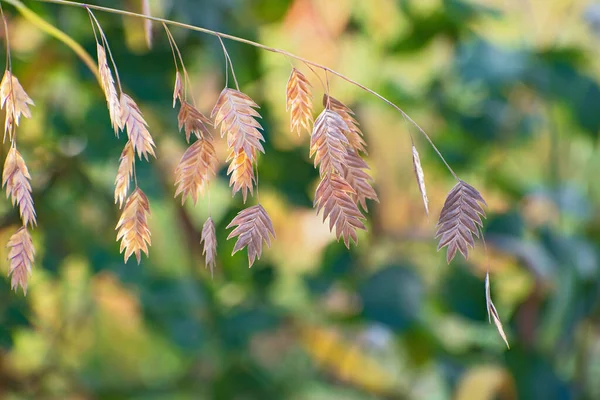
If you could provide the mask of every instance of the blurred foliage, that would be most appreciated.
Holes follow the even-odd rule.
[[[243,253],[232,257],[225,227],[243,204],[229,193],[223,142],[217,150],[222,163],[218,181],[211,188],[211,214],[217,225],[219,264],[213,281],[202,263],[199,230],[208,213],[208,198],[194,207],[173,198],[173,170],[186,146],[170,104],[174,71],[168,43],[157,25],[153,51],[144,48],[140,25],[130,19],[98,12],[126,89],[140,102],[157,142],[158,159],[138,167],[138,179],[151,201],[153,246],[141,265],[124,265],[114,233],[118,210],[113,204],[112,187],[124,138],[113,137],[103,95],[89,70],[62,44],[46,36],[7,5],[14,71],[35,102],[34,119],[23,121],[18,142],[32,174],[39,226],[33,233],[38,253],[28,297],[10,292],[8,279],[0,287],[0,397],[7,399],[491,399],[600,399],[600,283],[599,274],[600,224],[599,142],[600,116],[600,2],[593,0],[327,0],[180,0],[151,1],[155,15],[222,31],[285,49],[331,67],[384,94],[421,123],[462,178],[479,189],[490,205],[485,231],[489,254],[479,245],[468,260],[446,265],[433,240],[435,219],[454,180],[424,140],[389,107],[339,79],[330,78],[332,94],[353,107],[367,135],[371,165],[381,203],[372,205],[368,231],[349,252],[334,239],[311,207],[317,175],[308,157],[307,138],[290,133],[283,94],[290,67],[288,59],[234,42],[227,43],[241,87],[262,106],[267,152],[260,160],[261,202],[272,216],[279,238],[251,270]],[[224,64],[219,44],[212,36],[173,29],[193,80],[198,107],[208,113],[224,84]],[[94,38],[87,15],[81,9],[24,1],[29,6],[95,54]],[[425,218],[412,171],[410,134],[419,146],[431,201],[432,218]],[[508,351],[487,318],[483,280],[489,261],[494,299],[512,346]],[[8,201],[0,202],[0,242],[6,243],[18,220]],[[139,10],[139,2],[110,0],[102,5]],[[311,74],[317,100],[321,95],[321,83]]]

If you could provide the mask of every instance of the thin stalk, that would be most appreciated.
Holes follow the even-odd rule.
[[[236,77],[235,72],[232,61],[226,48],[220,36],[218,36],[219,41],[223,50],[226,60],[229,64],[231,71],[236,87],[238,91],[240,90],[238,82]]]
[[[23,17],[43,31],[59,40],[69,47],[86,65],[95,76],[99,83],[101,84],[101,78],[98,69],[94,60],[86,51],[86,50],[69,36],[49,23],[27,7],[19,0],[0,0],[12,5],[16,8]]]
[[[381,100],[396,110],[420,132],[429,143],[453,176],[458,180],[458,176],[446,161],[427,133],[407,114],[399,107],[383,96],[375,91],[344,75],[330,68],[315,62],[309,60],[284,50],[268,46],[246,39],[212,30],[167,19],[106,7],[78,2],[65,0],[37,0],[41,2],[92,9],[125,16],[144,19],[167,24],[190,30],[196,31],[215,36],[221,39],[226,39],[242,43],[271,52],[283,55],[297,60],[321,69],[344,80]],[[18,0],[0,0],[11,4],[20,3]]]
[[[122,95],[123,92],[119,75],[116,63],[113,56],[112,52],[106,37],[101,26],[99,22],[91,10],[87,6],[86,9],[89,15],[97,25],[100,35],[102,39],[103,45],[110,58],[115,74],[119,91]],[[93,27],[93,22],[92,25]]]

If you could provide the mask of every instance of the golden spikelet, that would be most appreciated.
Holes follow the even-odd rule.
[[[421,163],[420,159],[419,154],[415,146],[412,146],[413,164],[414,170],[419,188],[422,198],[425,210],[427,215],[429,215],[428,200],[425,183],[424,174]]]
[[[179,130],[184,129],[186,137],[186,140],[189,144],[192,131],[198,139],[205,137],[210,137],[211,135],[205,124],[211,124],[211,121],[193,106],[185,101],[181,101],[181,107],[178,116],[178,120]]]
[[[270,247],[270,234],[275,239],[275,232],[270,218],[263,206],[259,204],[240,211],[237,215],[225,229],[237,226],[228,236],[227,240],[234,237],[238,237],[237,241],[234,247],[232,255],[247,246],[248,254],[249,267],[251,267],[256,259],[260,259],[262,252],[262,245],[263,241]]]
[[[348,128],[344,132],[348,140],[350,146],[357,151],[362,152],[366,154],[366,143],[363,138],[363,134],[356,119],[354,117],[354,112],[348,107],[340,101],[330,96],[324,95],[323,100],[323,105],[335,112],[344,120]]]
[[[105,50],[98,42],[97,45],[97,51],[98,65],[101,81],[102,88],[106,98],[111,124],[115,133],[118,138],[119,130],[123,129],[121,117],[121,107],[111,70],[109,67]]]
[[[147,124],[139,108],[133,99],[125,93],[122,93],[120,105],[121,109],[121,123],[123,127],[126,127],[128,136],[131,143],[139,158],[141,159],[143,155],[148,161],[148,155],[156,157],[154,150],[155,144],[148,130]]]
[[[313,106],[312,101],[311,86],[306,76],[295,68],[293,68],[287,84],[286,97],[286,111],[290,112],[291,128],[291,132],[296,131],[300,135],[302,128],[311,133],[311,126],[313,122],[312,111]]]
[[[348,129],[347,125],[341,117],[335,112],[326,108],[319,116],[315,122],[311,137],[310,148],[310,157],[315,156],[314,162],[315,168],[319,166],[320,175],[323,176],[331,172],[341,173],[349,144],[348,140],[343,132]]]
[[[128,141],[125,146],[120,157],[120,161],[115,183],[115,190],[114,194],[115,200],[115,204],[119,203],[119,208],[122,208],[124,202],[127,196],[131,177],[134,171],[135,153],[130,141]]]
[[[256,118],[260,118],[260,114],[254,109],[259,107],[250,97],[243,93],[233,89],[225,88],[221,93],[215,105],[211,114],[211,118],[214,118],[214,125],[216,129],[220,125],[222,137],[227,135],[227,142],[229,147],[234,150],[236,155],[243,151],[253,162],[257,151],[264,152],[261,142],[265,140],[260,130],[262,127]]]
[[[31,118],[31,110],[29,109],[29,105],[34,105],[33,101],[27,94],[16,77],[8,70],[6,70],[0,86],[0,93],[1,107],[3,110],[6,106],[6,114],[4,140],[5,140],[8,133],[9,140],[12,140],[12,134],[13,124],[19,125],[21,116],[25,116],[27,118]]]
[[[141,261],[141,253],[142,251],[148,255],[148,246],[151,245],[151,234],[148,225],[147,219],[150,212],[148,199],[140,188],[136,188],[132,193],[127,200],[121,216],[116,227],[117,232],[117,241],[121,240],[120,252],[125,251],[124,258],[126,263],[132,254],[135,254],[138,265]]]
[[[368,199],[379,202],[378,196],[369,182],[373,180],[365,170],[369,169],[367,164],[354,149],[348,149],[343,167],[342,176],[346,182],[350,185],[355,192],[351,197],[358,206],[359,203],[365,212],[368,212],[366,201]]]
[[[362,221],[364,217],[351,197],[356,195],[356,191],[339,175],[332,173],[324,176],[316,190],[314,204],[318,213],[323,209],[323,222],[329,217],[329,228],[332,232],[334,227],[337,240],[339,240],[342,236],[346,247],[350,247],[350,238],[356,245],[358,241],[356,230],[358,229],[367,230]]]
[[[254,172],[252,158],[247,156],[245,152],[242,152],[236,155],[232,149],[226,161],[231,163],[228,168],[227,174],[230,175],[230,187],[233,186],[232,192],[234,196],[238,191],[242,190],[243,201],[245,204],[249,190],[251,195],[253,195],[253,186],[256,182]]]
[[[504,331],[503,326],[495,306],[491,298],[490,282],[489,277],[489,272],[487,272],[485,280],[485,288],[486,304],[488,312],[488,318],[490,323],[493,321],[498,331],[498,332],[508,348],[510,348],[506,335]]]
[[[6,186],[7,197],[11,196],[13,207],[16,203],[19,206],[21,218],[24,226],[30,225],[33,226],[37,224],[36,219],[36,214],[31,192],[32,190],[30,183],[31,178],[24,160],[15,147],[11,147],[7,156],[4,166],[2,180],[3,187]]]
[[[176,77],[174,86],[173,99],[173,108],[175,108],[177,100],[181,102],[183,101],[183,86],[181,73],[178,70],[176,73]]]
[[[182,204],[184,204],[188,196],[191,196],[195,205],[200,194],[204,195],[205,186],[207,186],[211,176],[215,175],[218,162],[214,146],[209,138],[198,140],[188,148],[182,157],[175,171],[176,179],[176,189],[175,198],[182,193]]]
[[[34,260],[35,252],[32,239],[25,225],[16,232],[16,233],[11,236],[7,245],[9,249],[8,257],[10,264],[8,275],[11,276],[11,289],[16,291],[20,285],[23,290],[25,295],[27,294],[28,278],[31,273]]]
[[[216,266],[216,257],[217,241],[215,227],[214,222],[210,216],[205,222],[203,226],[201,237],[201,244],[204,243],[203,250],[203,254],[205,257],[205,263],[206,267],[210,268],[212,277]]]
[[[448,195],[441,211],[439,220],[437,226],[436,238],[440,238],[438,246],[438,251],[448,245],[447,256],[447,262],[450,263],[458,250],[467,260],[469,248],[474,246],[474,242],[473,235],[479,237],[479,229],[482,225],[481,217],[486,215],[480,203],[487,205],[480,193],[474,188],[465,182],[461,180],[454,187]]]

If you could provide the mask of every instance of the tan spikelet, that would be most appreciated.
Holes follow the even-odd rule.
[[[237,215],[225,229],[237,226],[228,236],[227,239],[238,237],[237,241],[234,247],[232,255],[247,246],[249,266],[251,268],[256,258],[260,259],[262,252],[262,245],[263,241],[270,247],[270,234],[275,239],[275,232],[270,218],[263,206],[259,204],[254,206],[247,208],[238,213]]]
[[[36,214],[32,197],[30,181],[31,178],[24,160],[15,147],[11,147],[7,156],[4,166],[2,179],[2,183],[6,188],[7,197],[11,196],[13,207],[16,203],[19,206],[21,218],[24,226],[30,225],[33,226],[37,224],[36,219]]]
[[[485,280],[485,288],[486,304],[488,312],[488,318],[490,323],[493,321],[498,331],[498,332],[508,348],[510,348],[506,335],[504,331],[503,326],[495,306],[492,301],[491,297],[490,288],[489,272],[487,272]]]
[[[132,193],[127,200],[121,216],[116,227],[117,232],[117,241],[121,240],[120,252],[124,254],[125,263],[133,253],[135,254],[138,265],[141,261],[141,252],[148,254],[148,248],[151,244],[151,234],[148,225],[147,219],[150,212],[148,199],[140,188],[136,188]]]
[[[19,125],[21,116],[25,116],[27,118],[31,118],[31,110],[29,109],[29,105],[34,105],[33,101],[27,94],[16,77],[8,70],[6,70],[0,86],[0,92],[1,108],[6,110],[5,128],[4,139],[5,141],[7,135],[9,136],[9,140],[12,140],[11,133],[12,135],[13,123],[17,126]]]
[[[121,109],[121,122],[122,126],[126,127],[128,136],[131,143],[139,158],[141,159],[143,154],[147,161],[149,155],[156,157],[155,156],[154,148],[155,146],[153,139],[148,130],[147,124],[139,108],[133,99],[125,93],[122,93],[120,105]]]
[[[201,244],[204,244],[203,250],[203,254],[205,257],[205,264],[207,268],[210,268],[211,276],[213,275],[216,264],[216,258],[217,240],[214,222],[210,216],[206,221],[203,226],[201,237]]]
[[[348,128],[344,133],[346,135],[351,147],[356,150],[366,154],[366,143],[363,138],[363,134],[356,119],[354,117],[354,112],[348,107],[340,101],[330,96],[324,95],[323,100],[323,105],[335,112],[344,120]]]
[[[260,130],[262,127],[256,118],[260,118],[260,114],[254,109],[259,107],[250,97],[243,93],[233,89],[225,88],[221,93],[215,105],[211,114],[211,118],[214,118],[214,125],[216,129],[220,124],[221,134],[222,137],[227,135],[227,142],[229,147],[233,149],[236,155],[243,151],[253,162],[258,150],[264,154],[264,149],[261,142],[265,140]]]
[[[177,100],[179,99],[181,103],[183,100],[183,86],[181,73],[178,70],[176,73],[176,77],[174,86],[173,99],[173,108],[175,108]]]
[[[181,101],[181,106],[178,118],[179,130],[184,129],[187,142],[189,143],[192,131],[198,139],[205,137],[210,137],[211,135],[205,124],[211,124],[211,121],[193,106],[185,101]]]
[[[119,130],[123,130],[123,126],[121,122],[121,107],[111,70],[109,67],[105,50],[101,45],[97,43],[97,50],[98,64],[102,87],[106,99],[112,126],[115,133],[118,138]]]
[[[253,195],[253,186],[256,182],[254,172],[252,158],[247,156],[245,152],[242,152],[237,155],[231,150],[229,155],[227,161],[230,162],[227,173],[230,177],[230,187],[232,186],[232,192],[234,196],[241,189],[244,204],[246,202],[248,191]]]
[[[115,182],[115,190],[114,194],[115,200],[115,204],[119,203],[119,208],[122,208],[124,202],[127,197],[131,177],[133,174],[135,158],[135,153],[130,141],[128,141],[125,146],[120,157],[120,161]]]
[[[359,203],[365,212],[368,212],[366,201],[368,199],[379,202],[378,197],[370,182],[372,179],[365,170],[369,169],[367,164],[354,149],[348,149],[345,159],[342,176],[346,182],[350,185],[355,192],[351,197],[358,206]]]
[[[299,136],[303,128],[310,134],[313,121],[312,114],[313,105],[312,102],[311,85],[306,76],[295,68],[293,68],[287,84],[286,97],[286,110],[290,113],[291,127],[291,131],[297,131]]]
[[[335,233],[338,240],[342,237],[347,248],[349,248],[351,239],[356,245],[358,241],[356,230],[358,229],[367,230],[362,221],[364,217],[351,197],[356,194],[353,188],[340,176],[332,173],[325,176],[320,183],[316,191],[314,203],[318,213],[323,209],[323,222],[329,217],[329,227],[332,232],[335,226]]]
[[[415,173],[420,192],[421,193],[424,206],[427,215],[429,215],[428,200],[425,183],[424,174],[421,163],[420,159],[419,154],[415,146],[412,146],[413,164]]]
[[[200,194],[203,195],[205,189],[211,177],[215,175],[218,161],[214,147],[210,139],[200,139],[190,146],[183,155],[175,171],[176,179],[176,190],[175,197],[182,194],[182,204],[184,204],[188,196],[191,196],[195,205]]]
[[[479,237],[479,229],[482,225],[481,216],[485,217],[485,213],[480,203],[487,205],[480,193],[474,188],[463,181],[459,181],[449,193],[443,206],[437,226],[436,238],[439,238],[438,251],[448,245],[447,256],[447,262],[450,263],[458,250],[467,260],[469,248],[474,246],[474,242],[473,235]]]
[[[349,144],[348,140],[344,134],[344,130],[348,129],[347,125],[341,117],[335,112],[326,108],[319,116],[315,122],[311,137],[310,148],[310,157],[315,157],[314,162],[315,168],[319,166],[320,175],[322,176],[331,172],[341,173],[343,164],[347,153],[347,148]]]
[[[9,249],[8,259],[10,265],[8,275],[11,276],[11,289],[17,291],[19,286],[23,289],[25,296],[27,292],[28,278],[31,273],[34,260],[35,252],[32,239],[26,227],[24,225],[14,234],[10,238],[7,246]]]

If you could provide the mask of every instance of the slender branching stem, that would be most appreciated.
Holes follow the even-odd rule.
[[[103,46],[108,54],[112,63],[117,83],[119,89],[119,93],[123,93],[120,79],[116,63],[113,56],[112,52],[107,39],[101,26],[99,22],[93,13],[90,9],[86,7],[86,9],[91,19],[93,19],[92,26],[93,26],[95,21],[95,23],[102,39]],[[94,31],[95,34],[95,28]]]
[[[95,76],[99,83],[101,83],[101,78],[96,63],[86,50],[69,36],[42,18],[37,14],[28,8],[19,0],[0,0],[6,3],[10,4],[15,7],[22,16],[38,28],[62,42],[70,48],[86,65]]]
[[[122,10],[79,2],[64,0],[39,0],[37,1],[77,7],[88,9],[93,9],[114,14],[149,20],[174,26],[215,36],[221,39],[226,39],[246,44],[271,52],[283,55],[297,60],[330,73],[340,78],[370,94],[376,97],[396,110],[422,134],[429,143],[451,173],[458,180],[460,179],[446,161],[443,156],[430,137],[413,119],[394,103],[375,91],[352,79],[328,67],[296,55],[284,50],[268,46],[246,39],[205,28],[166,19]],[[23,7],[22,3],[18,0],[0,0],[14,5]]]
[[[232,61],[226,48],[221,37],[219,35],[218,37],[219,41],[223,50],[226,60],[226,68],[228,62],[236,87],[238,91],[240,90],[238,82],[236,77],[235,72]]]

